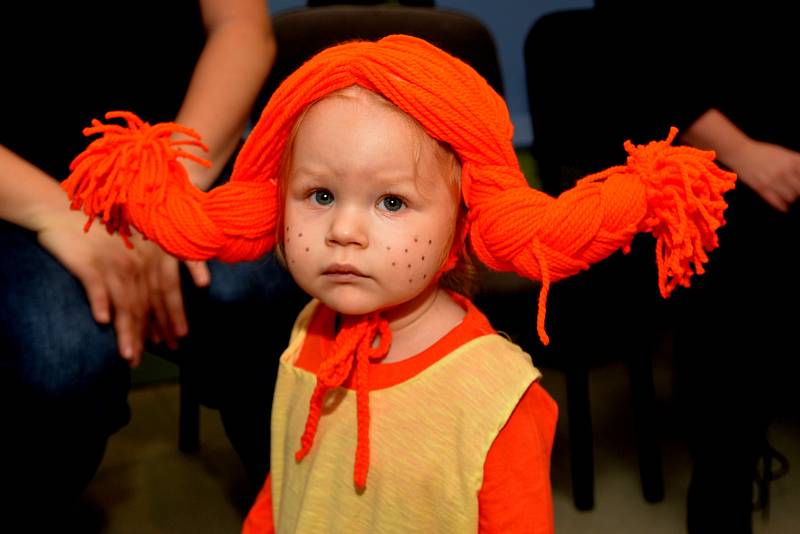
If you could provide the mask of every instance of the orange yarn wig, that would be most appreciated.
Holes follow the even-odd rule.
[[[687,286],[694,271],[702,274],[707,252],[717,246],[716,230],[724,223],[722,193],[733,187],[735,176],[716,167],[713,152],[670,146],[678,131],[672,128],[667,139],[638,147],[626,142],[627,163],[584,178],[574,188],[555,198],[529,187],[519,167],[511,141],[513,129],[505,103],[473,68],[421,39],[396,34],[374,42],[350,42],[322,51],[286,79],[273,95],[237,159],[230,182],[205,194],[191,187],[177,159],[186,156],[168,138],[176,125],[150,126],[127,114],[128,127],[96,124],[87,133],[104,133],[72,164],[72,175],[63,185],[76,209],[82,207],[90,217],[100,216],[109,229],[129,233],[129,223],[179,258],[236,261],[258,258],[275,246],[279,210],[278,175],[284,149],[294,123],[307,106],[331,93],[355,84],[381,95],[418,121],[430,136],[451,146],[462,162],[462,196],[467,209],[467,233],[476,258],[494,270],[514,272],[542,283],[537,329],[545,344],[544,309],[550,283],[568,277],[621,249],[627,250],[636,232],[648,232],[655,236],[660,289],[665,298],[678,285]],[[359,325],[348,325],[344,332],[360,332],[350,340],[337,338],[338,353],[320,371],[299,458],[311,447],[323,392],[342,383],[355,360],[356,376],[362,374],[362,360],[378,356],[370,346],[376,335],[383,331],[382,346],[389,336],[385,326],[370,316]],[[368,444],[362,421],[368,421],[365,378],[356,382],[359,395],[359,436],[355,478],[358,485],[365,485]]]

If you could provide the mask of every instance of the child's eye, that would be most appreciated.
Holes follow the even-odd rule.
[[[325,189],[320,189],[313,192],[312,197],[314,202],[320,205],[328,205],[332,203],[334,199],[333,194],[329,191]]]
[[[388,211],[394,212],[398,211],[403,208],[404,204],[403,200],[395,196],[386,196],[381,200],[380,205]]]

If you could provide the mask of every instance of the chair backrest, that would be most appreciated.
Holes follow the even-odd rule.
[[[334,44],[357,39],[376,40],[391,34],[407,34],[422,38],[463,60],[477,70],[499,94],[503,95],[503,86],[495,43],[487,28],[478,20],[466,14],[434,8],[399,6],[341,6],[309,8],[283,12],[274,16],[273,25],[278,51],[276,61],[254,110],[255,118],[259,116],[270,96],[282,81],[314,54]]]
[[[538,19],[529,31],[525,44],[525,56],[528,98],[534,136],[533,154],[537,161],[544,190],[554,196],[573,186],[576,179],[584,176],[597,161],[596,152],[598,145],[592,141],[596,139],[603,98],[593,86],[598,81],[600,54],[595,51],[600,42],[597,38],[595,14],[591,9],[550,13]]]
[[[541,181],[546,192],[555,195],[574,185],[576,179],[625,161],[624,141],[642,143],[665,138],[671,126],[682,124],[682,116],[693,110],[682,108],[680,94],[692,90],[682,70],[686,62],[670,50],[674,45],[668,23],[668,15],[650,7],[637,5],[635,12],[638,18],[633,22],[623,9],[589,9],[554,12],[539,18],[530,29],[525,44],[527,87],[534,137],[533,154],[539,166]],[[627,1],[611,0],[602,4],[627,5]]]

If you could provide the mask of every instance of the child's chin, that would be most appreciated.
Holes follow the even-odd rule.
[[[377,311],[378,308],[371,306],[345,305],[337,305],[335,306],[328,306],[332,309],[338,313],[345,315],[351,315],[355,316],[360,315],[365,315]]]
[[[352,299],[322,299],[323,303],[330,308],[338,313],[345,315],[363,315],[371,313],[378,310],[381,307],[376,304],[364,301],[360,301]]]

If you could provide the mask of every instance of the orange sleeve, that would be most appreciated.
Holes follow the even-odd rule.
[[[272,510],[271,487],[271,473],[270,473],[257,497],[246,518],[242,530],[242,534],[275,534]]]
[[[556,403],[536,381],[527,390],[489,450],[484,467],[484,482],[479,494],[479,534],[552,534],[554,530],[552,495],[550,483],[550,458],[558,411]]]

